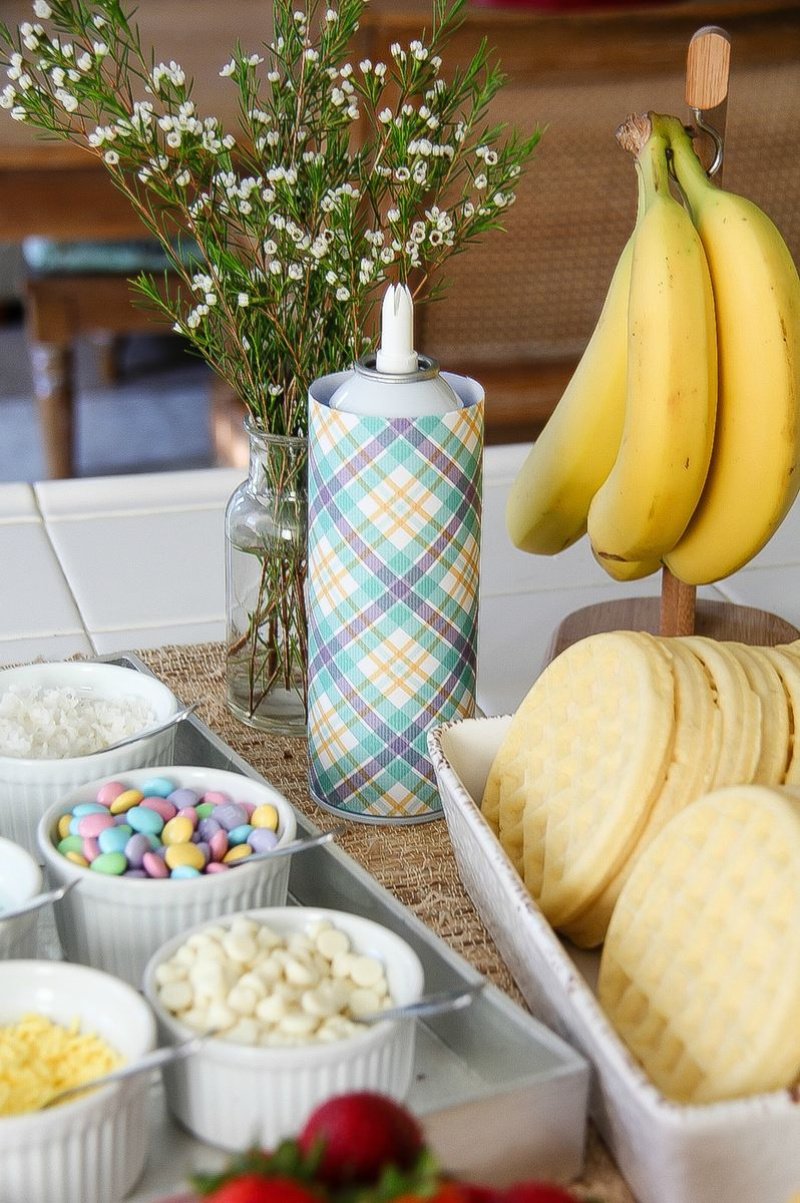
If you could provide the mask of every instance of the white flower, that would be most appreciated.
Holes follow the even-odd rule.
[[[338,19],[338,15],[336,11],[332,8],[328,8],[326,12],[325,18],[328,23],[334,22]]]
[[[377,62],[374,67],[374,74],[380,78],[384,77],[386,73],[387,68],[385,63],[381,62]]]
[[[336,106],[341,106],[345,100],[344,92],[338,88],[333,88],[331,92],[331,101]]]
[[[467,219],[471,218],[474,214],[474,206],[471,202],[467,201],[462,206],[462,212],[463,216]]]
[[[206,304],[210,306],[216,305],[217,301],[217,295],[212,292],[206,292],[204,298]]]
[[[11,108],[10,113],[11,118],[17,121],[25,121],[27,118],[27,114],[26,110],[23,106],[17,105]]]
[[[487,178],[485,174],[481,173],[475,177],[474,181],[474,185],[477,189],[481,190],[487,187]]]
[[[296,10],[293,14],[294,20],[298,25],[302,25],[306,23],[306,13],[300,10]]]
[[[34,0],[33,9],[35,15],[41,19],[49,19],[52,15],[52,10],[47,0]]]
[[[106,163],[112,166],[119,163],[119,154],[113,150],[105,151],[103,158]]]
[[[55,93],[55,97],[60,103],[66,112],[71,113],[76,111],[79,107],[79,103],[76,97],[63,89],[57,89]]]
[[[254,67],[259,65],[264,62],[264,58],[260,56],[256,53],[250,55],[247,61],[248,65]]]
[[[303,278],[303,270],[301,265],[297,263],[291,263],[288,268],[288,272],[287,273],[290,279],[299,280]]]
[[[496,152],[492,150],[488,150],[484,156],[484,160],[487,166],[495,166],[498,161],[498,156]]]
[[[105,18],[101,14],[97,14],[92,17],[92,22],[96,29],[100,29],[104,27],[107,23]]]
[[[109,55],[109,48],[107,44],[101,41],[93,42],[93,50],[96,56],[100,58]]]
[[[346,301],[350,299],[350,294],[347,288],[343,286],[337,288],[335,295],[337,300],[342,302]]]
[[[275,397],[280,396],[283,392],[283,386],[276,384],[270,384],[268,387],[268,391],[269,395]]]
[[[394,175],[396,181],[401,182],[407,181],[410,177],[410,172],[408,168],[404,167],[400,167],[395,170]]]
[[[430,244],[435,246],[441,244],[443,240],[443,235],[441,231],[437,229],[432,229],[428,235]]]
[[[269,82],[273,83],[277,83],[280,79],[280,73],[276,70],[272,70],[267,73],[267,78]]]
[[[413,178],[416,183],[421,184],[425,183],[427,176],[427,166],[424,161],[420,160],[415,165],[413,171]]]
[[[502,192],[498,191],[492,198],[493,202],[497,208],[504,208],[507,204],[507,198]]]
[[[380,258],[383,263],[388,264],[392,262],[394,258],[394,253],[392,249],[388,247],[384,247],[381,251]]]
[[[277,251],[277,244],[271,239],[264,242],[263,247],[264,253],[270,256],[274,255]]]
[[[402,55],[404,58],[405,56],[401,46],[399,42],[393,42],[390,47],[390,52],[393,57],[397,58]]]
[[[278,260],[273,259],[269,264],[269,268],[270,272],[274,275],[280,274],[282,270],[282,266]]]
[[[57,88],[63,87],[66,80],[66,74],[63,69],[59,67],[55,67],[50,73],[52,81]],[[14,76],[10,70],[8,73],[11,78],[19,78],[20,71]]]
[[[0,107],[7,109],[11,109],[14,103],[16,97],[16,93],[13,87],[10,84],[5,87],[0,95]]]
[[[429,52],[420,41],[412,41],[410,44],[410,49],[414,58],[418,61],[424,61],[428,56]]]
[[[309,48],[304,51],[304,57],[306,61],[311,62],[317,62],[319,59],[319,54],[317,50],[313,48]]]
[[[222,144],[225,149],[232,149],[235,145],[235,139],[233,135],[229,134],[222,139]]]
[[[248,294],[243,292],[239,292],[237,296],[237,307],[244,308],[248,306],[250,302],[250,298]]]
[[[352,103],[346,111],[346,115],[352,120],[358,120],[360,116],[360,112],[356,105]]]
[[[92,59],[88,52],[84,52],[78,59],[76,63],[77,66],[81,71],[86,72],[90,70],[92,66]]]
[[[366,75],[371,71],[372,67],[371,60],[367,59],[363,59],[359,64],[360,69],[362,73]]]
[[[392,121],[393,117],[392,111],[388,108],[384,108],[378,115],[378,118],[380,122],[384,124],[388,124]]]
[[[184,169],[175,178],[175,184],[179,187],[186,187],[190,181],[190,174],[188,170]]]
[[[398,209],[392,207],[387,213],[387,219],[390,223],[394,223],[400,220],[400,213]]]
[[[26,91],[30,89],[33,83],[32,78],[26,72],[19,77],[18,84],[21,91]]]
[[[176,149],[181,146],[182,136],[180,130],[171,130],[166,137],[166,141],[169,146]]]
[[[226,65],[222,67],[218,74],[222,77],[229,77],[234,74],[236,67],[235,61],[232,58]]]
[[[326,274],[325,279],[328,284],[332,286],[338,282],[338,277],[334,271],[330,270]]]

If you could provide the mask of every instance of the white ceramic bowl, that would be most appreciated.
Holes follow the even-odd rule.
[[[416,1025],[411,1020],[387,1021],[370,1026],[344,1040],[286,1048],[245,1046],[210,1038],[194,1056],[165,1068],[164,1075],[168,1106],[178,1122],[203,1141],[230,1151],[243,1150],[255,1144],[271,1149],[284,1137],[296,1135],[313,1109],[329,1097],[355,1090],[372,1090],[403,1100],[412,1081]],[[416,1000],[422,994],[424,975],[419,957],[402,938],[373,921],[345,912],[315,908],[285,907],[247,912],[249,917],[265,923],[282,935],[305,930],[308,924],[325,918],[349,935],[355,952],[376,956],[383,962],[392,1001],[399,1004]],[[193,934],[211,925],[205,924],[168,942],[150,961],[144,974],[144,991],[157,1016],[160,1042],[174,1043],[190,1034],[189,1029],[161,1005],[157,997],[156,970]],[[220,925],[230,926],[230,917]]]
[[[0,959],[16,956],[34,955],[31,944],[39,911],[4,920],[3,913],[5,908],[20,905],[40,893],[43,888],[43,875],[37,863],[27,851],[17,844],[0,836]]]
[[[237,865],[227,872],[181,880],[155,880],[107,876],[74,864],[56,849],[58,820],[78,803],[93,800],[102,784],[116,779],[136,789],[155,776],[167,777],[179,788],[223,791],[240,802],[273,804],[279,814],[279,847],[292,842],[296,836],[296,816],[289,802],[272,787],[242,774],[209,768],[171,765],[130,771],[86,783],[51,806],[41,818],[37,835],[39,849],[50,882],[55,886],[78,880],[78,884],[55,908],[56,924],[64,955],[70,960],[85,963],[115,974],[138,988],[141,984],[143,969],[152,955],[165,941],[198,923],[248,908],[285,904],[291,858],[284,856]]]
[[[32,852],[36,852],[36,826],[43,812],[61,795],[85,782],[103,776],[112,776],[127,769],[172,760],[175,732],[175,727],[114,751],[59,759],[33,759],[0,755],[0,834],[17,841]],[[178,700],[168,687],[154,677],[123,666],[89,661],[34,663],[0,671],[0,697],[12,687],[31,689],[72,688],[83,695],[105,698],[133,697],[148,703],[158,722],[179,710]]]
[[[117,1203],[127,1195],[143,1171],[148,1151],[150,1123],[148,1114],[149,1076],[142,1075],[77,1096],[74,1100],[44,1111],[0,1118],[0,1195],[4,1203]],[[136,991],[111,976],[86,967],[52,961],[14,960],[3,963],[0,996],[0,1026],[14,1023],[27,1013],[37,1012],[65,1026],[80,1018],[82,1029],[96,1033],[129,1061],[137,1060],[155,1046],[156,1027],[150,1007]]]

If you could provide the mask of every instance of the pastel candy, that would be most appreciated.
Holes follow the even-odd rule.
[[[128,878],[147,878],[147,873],[142,869],[134,868],[130,868],[122,875]]]
[[[150,851],[144,855],[142,862],[142,867],[150,878],[167,878],[169,875],[169,870],[165,863],[155,851]]]
[[[128,844],[131,830],[130,827],[126,828],[122,826],[114,826],[101,832],[97,839],[97,843],[100,851],[105,852],[115,851],[124,853]]]
[[[199,802],[195,808],[199,818],[201,819],[210,817],[213,813],[215,804],[207,802]]]
[[[205,874],[213,874],[222,872],[226,872],[230,870],[230,866],[221,862],[211,861],[206,867]]]
[[[66,856],[70,853],[80,853],[82,856],[83,841],[81,837],[77,835],[70,834],[59,841],[57,848],[61,854]]]
[[[166,824],[161,832],[161,837],[165,845],[169,845],[190,842],[194,831],[194,827],[190,820],[184,816],[178,815]]]
[[[205,867],[206,859],[201,849],[193,843],[178,843],[168,847],[165,858],[166,865],[173,870],[181,866],[190,866],[199,872]]]
[[[221,829],[213,835],[208,842],[212,861],[221,861],[227,852],[229,846],[227,832]]]
[[[148,834],[161,834],[166,826],[163,819],[155,810],[141,806],[135,806],[127,812],[128,822],[135,831]]]
[[[116,781],[110,781],[101,786],[96,795],[96,801],[101,804],[108,807],[121,795],[127,791],[127,787],[120,782]]]
[[[177,809],[171,801],[158,795],[147,795],[142,801],[141,805],[155,811],[161,816],[165,823],[174,818],[177,813]]]
[[[143,793],[136,789],[127,789],[115,797],[111,802],[109,807],[111,814],[118,814],[123,813],[138,805],[144,797]]]
[[[175,790],[175,783],[164,777],[154,777],[146,781],[142,786],[142,792],[147,796],[158,796],[166,798]]]
[[[191,824],[193,829],[198,825],[198,817],[197,812],[194,806],[184,806],[177,811],[179,817],[188,819]]]
[[[169,796],[169,801],[175,805],[177,811],[185,807],[194,807],[197,803],[199,799],[198,793],[190,788],[185,787],[174,789]]]
[[[218,832],[223,830],[220,824],[212,817],[201,817],[198,826],[197,831],[200,838],[205,841],[210,840],[210,838]]]
[[[146,834],[142,833],[134,833],[127,841],[124,850],[129,865],[134,868],[141,868],[145,857],[148,853],[152,853],[153,849],[151,843]]]
[[[220,824],[224,828],[229,831],[246,823],[248,818],[246,810],[241,806],[234,802],[228,801],[217,806],[217,808],[214,813],[214,817]]]
[[[250,833],[247,841],[252,848],[254,852],[261,853],[270,851],[279,843],[279,838],[275,831],[262,828],[254,828]]]
[[[85,838],[97,838],[102,831],[114,827],[114,820],[105,807],[101,813],[87,814],[79,818],[78,827],[78,834]]]
[[[61,840],[69,836],[72,818],[71,814],[64,814],[59,820],[57,826],[57,832]]]
[[[205,803],[212,803],[215,807],[232,801],[229,794],[219,791],[211,790],[203,793],[201,801]]]
[[[127,868],[127,863],[124,855],[119,852],[109,852],[98,855],[91,863],[91,869],[96,872],[107,875],[120,875],[124,874]]]
[[[86,861],[91,865],[97,857],[101,854],[97,839],[93,838],[83,838],[82,854]]]
[[[269,829],[273,831],[277,830],[279,823],[279,817],[277,809],[273,806],[269,804],[263,804],[255,808],[250,818],[250,822],[253,827]]]
[[[230,848],[223,858],[223,863],[228,864],[235,863],[252,855],[253,851],[249,844],[243,843]]]
[[[247,822],[228,831],[228,835],[229,845],[237,845],[247,842],[248,837],[253,829]]]
[[[84,868],[88,867],[88,862],[78,851],[68,851],[64,857],[72,863]]]
[[[85,803],[80,803],[74,806],[72,812],[73,816],[80,817],[91,814],[101,814],[108,815],[108,807],[96,802],[87,802]]]
[[[171,873],[171,877],[175,879],[187,879],[197,877],[201,875],[200,870],[190,865],[178,865]]]

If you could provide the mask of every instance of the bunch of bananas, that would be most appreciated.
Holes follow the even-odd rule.
[[[786,516],[800,488],[800,278],[785,241],[771,220],[753,202],[719,188],[709,179],[680,120],[652,113],[629,118],[616,133],[619,143],[634,155],[640,192],[636,225],[615,270],[599,321],[571,381],[514,482],[505,511],[509,535],[517,548],[539,554],[557,554],[588,532],[595,558],[615,580],[634,580],[665,566],[680,580],[692,585],[711,583],[739,569],[761,550]]]

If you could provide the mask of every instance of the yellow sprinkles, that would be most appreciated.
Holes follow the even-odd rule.
[[[122,1064],[123,1060],[107,1043],[93,1033],[80,1031],[80,1022],[77,1018],[67,1027],[55,1023],[44,1016],[36,1013],[24,1015],[16,1024],[0,1028],[0,1118],[40,1110],[53,1094],[63,1089],[95,1079]]]

